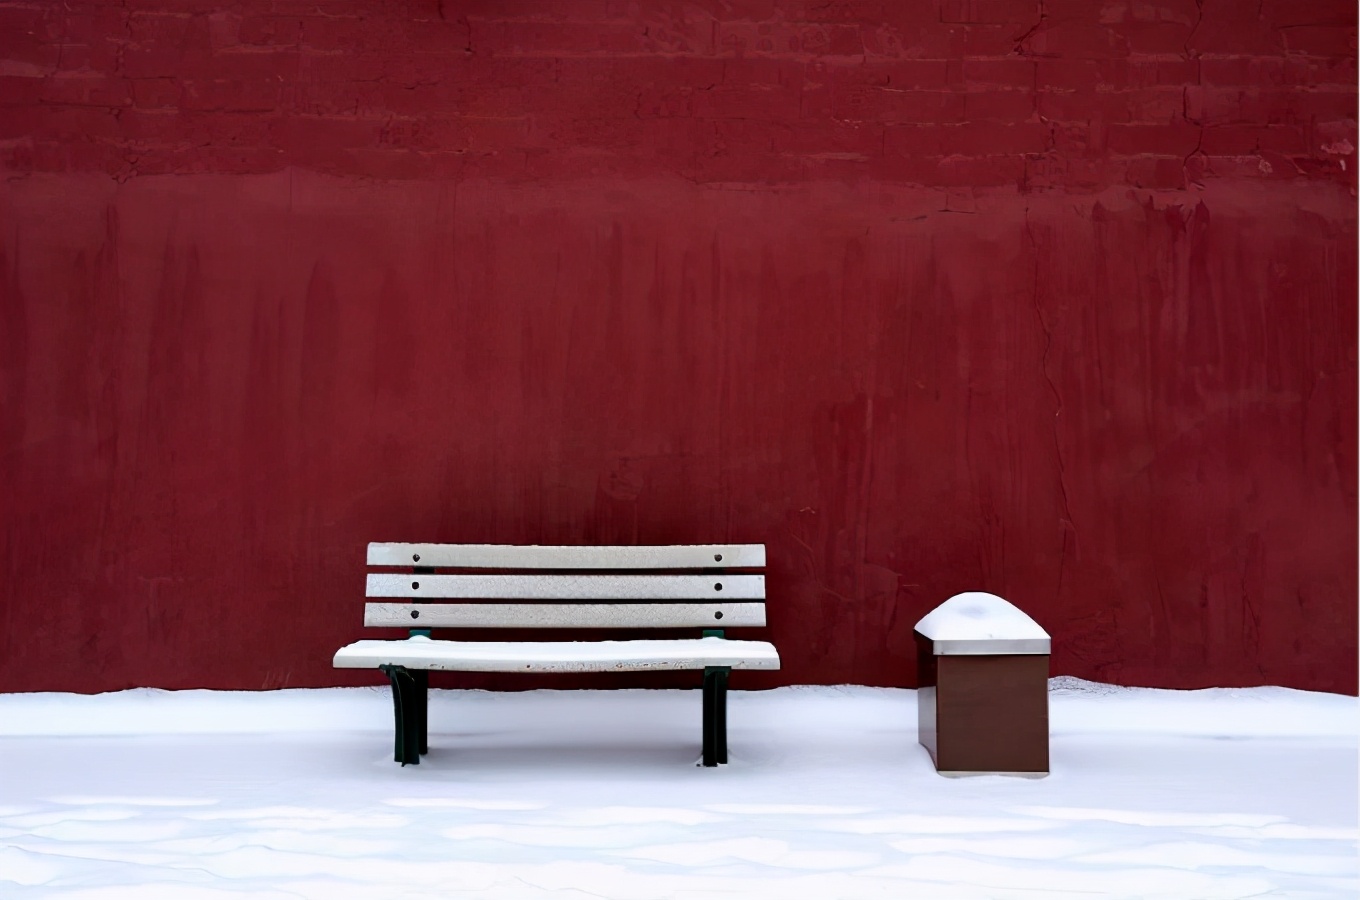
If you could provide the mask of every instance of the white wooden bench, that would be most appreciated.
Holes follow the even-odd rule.
[[[367,565],[386,570],[367,574],[367,598],[364,626],[409,628],[406,640],[361,640],[340,649],[334,656],[335,667],[380,669],[392,682],[395,716],[395,759],[402,764],[417,764],[428,749],[428,671],[551,673],[703,670],[703,765],[727,763],[726,690],[731,669],[779,669],[779,654],[769,642],[724,639],[722,628],[766,625],[764,575],[764,545],[630,546],[574,547],[373,543],[368,546]],[[432,628],[582,629],[683,628],[704,627],[702,638],[590,641],[463,641],[432,639]]]

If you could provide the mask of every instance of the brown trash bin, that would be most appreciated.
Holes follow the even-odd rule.
[[[1048,699],[1047,690],[1051,637],[1033,619],[1005,600],[990,593],[970,592],[954,596],[922,619],[914,628],[918,655],[918,739],[930,754],[939,774],[950,776],[996,774],[1041,777],[1049,773]]]

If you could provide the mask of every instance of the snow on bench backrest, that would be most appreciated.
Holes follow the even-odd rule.
[[[371,566],[425,566],[459,568],[534,569],[668,569],[763,568],[766,563],[764,545],[602,546],[472,545],[389,543],[369,543],[367,563]]]
[[[765,559],[764,545],[724,545],[617,547],[405,544],[369,544],[369,565],[404,567],[406,572],[369,573],[366,596],[408,601],[366,604],[366,626],[489,628],[708,627],[765,626],[764,575],[728,571],[763,567]],[[436,574],[435,568],[465,569],[490,568],[498,573]],[[447,599],[487,601],[541,601],[530,603],[438,603]],[[656,570],[705,570],[705,574],[660,574]]]

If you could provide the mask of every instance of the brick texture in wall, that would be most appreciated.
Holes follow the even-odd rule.
[[[0,5],[0,162],[9,173],[95,171],[120,179],[167,173],[269,173],[292,165],[339,175],[388,178],[676,175],[698,183],[858,178],[936,186],[1014,185],[1023,190],[1095,190],[1111,185],[1183,190],[1216,178],[1327,179],[1355,185],[1356,21],[1352,3],[1208,0],[913,0],[900,2],[715,0],[700,2],[365,0],[120,3],[83,0],[61,3],[4,1]]]

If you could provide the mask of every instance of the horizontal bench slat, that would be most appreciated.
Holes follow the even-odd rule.
[[[725,640],[714,638],[695,639],[582,642],[463,642],[415,638],[397,641],[363,640],[342,648],[334,655],[334,666],[345,668],[371,668],[383,665],[399,665],[415,669],[480,672],[560,673],[703,669],[708,666],[728,666],[734,669],[778,669],[780,662],[776,649],[767,642]]]
[[[465,568],[530,569],[629,569],[760,568],[766,565],[764,544],[726,545],[629,546],[550,546],[369,543],[367,561],[370,566],[419,566]]]
[[[388,574],[369,573],[367,577],[367,596],[371,598],[530,599],[555,600],[760,600],[764,595],[764,575],[473,575]]]
[[[764,603],[613,604],[435,604],[367,603],[363,622],[367,627],[516,628],[597,628],[630,627],[680,628],[687,627],[763,627],[766,623]]]

